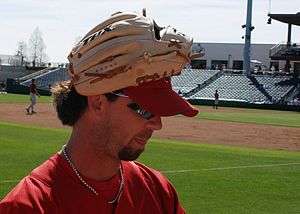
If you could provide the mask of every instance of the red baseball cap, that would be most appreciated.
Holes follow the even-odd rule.
[[[141,107],[155,115],[162,116],[171,116],[179,114],[190,117],[194,117],[198,114],[199,110],[188,103],[185,99],[181,97],[174,91],[172,89],[170,78],[162,78],[162,79],[155,81],[144,83],[138,86],[133,86],[125,88],[121,91],[126,95],[135,102],[141,106]]]

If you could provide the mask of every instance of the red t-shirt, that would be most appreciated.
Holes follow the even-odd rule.
[[[34,83],[31,83],[29,89],[30,93],[36,94],[37,93],[36,86]]]
[[[99,192],[98,197],[87,189],[79,180],[66,161],[58,153],[34,170],[27,177],[23,178],[20,182],[0,203],[0,214],[13,214],[17,213],[28,214],[40,214],[38,213],[48,214],[85,213],[90,214],[97,213],[111,213],[134,214],[139,213],[148,214],[165,214],[169,213],[176,214],[184,214],[185,212],[179,203],[176,191],[167,179],[157,171],[149,168],[137,162],[130,162],[122,161],[123,172],[125,185],[122,195],[118,204],[114,205],[108,204],[107,201],[111,200],[116,196],[119,186],[119,176],[115,176],[107,181],[99,182],[88,179],[87,182]]]

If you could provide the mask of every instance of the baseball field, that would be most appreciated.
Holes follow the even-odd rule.
[[[300,213],[300,113],[268,110],[228,108],[222,108],[215,110],[206,106],[199,106],[201,114],[196,118],[187,118],[180,116],[163,119],[164,128],[156,133],[148,145],[146,150],[139,160],[140,161],[161,171],[172,181],[187,212],[192,214],[227,213]],[[4,197],[20,179],[58,150],[66,141],[70,134],[70,128],[63,127],[57,120],[49,97],[41,97],[38,101],[37,114],[26,116],[25,111],[29,96],[4,94],[0,94],[0,198]]]

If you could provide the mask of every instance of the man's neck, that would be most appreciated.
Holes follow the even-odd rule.
[[[107,180],[117,174],[120,167],[120,161],[112,158],[103,153],[99,152],[99,150],[94,149],[92,144],[85,141],[79,141],[79,139],[73,138],[71,137],[70,141],[66,144],[66,151],[71,161],[74,165],[77,170],[84,176],[91,179],[101,181]]]

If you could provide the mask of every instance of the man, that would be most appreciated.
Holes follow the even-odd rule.
[[[185,213],[180,203],[175,189],[167,179],[157,171],[135,161],[144,150],[147,143],[154,131],[162,129],[161,117],[179,114],[192,117],[199,112],[171,89],[170,76],[179,73],[187,62],[192,58],[191,50],[192,40],[172,28],[159,28],[152,19],[133,13],[116,13],[90,31],[72,51],[69,56],[71,81],[62,82],[53,88],[54,102],[58,116],[64,125],[72,126],[72,135],[62,150],[34,170],[13,189],[0,204],[0,213],[97,213],[173,213]]]
[[[215,90],[214,97],[215,98],[214,103],[214,109],[218,109],[219,97],[219,95],[218,90]]]
[[[30,102],[31,102],[29,106],[26,108],[27,114],[32,114],[37,113],[34,111],[34,107],[36,103],[36,96],[40,96],[37,90],[36,84],[35,83],[35,79],[32,79],[29,89],[30,93]]]

